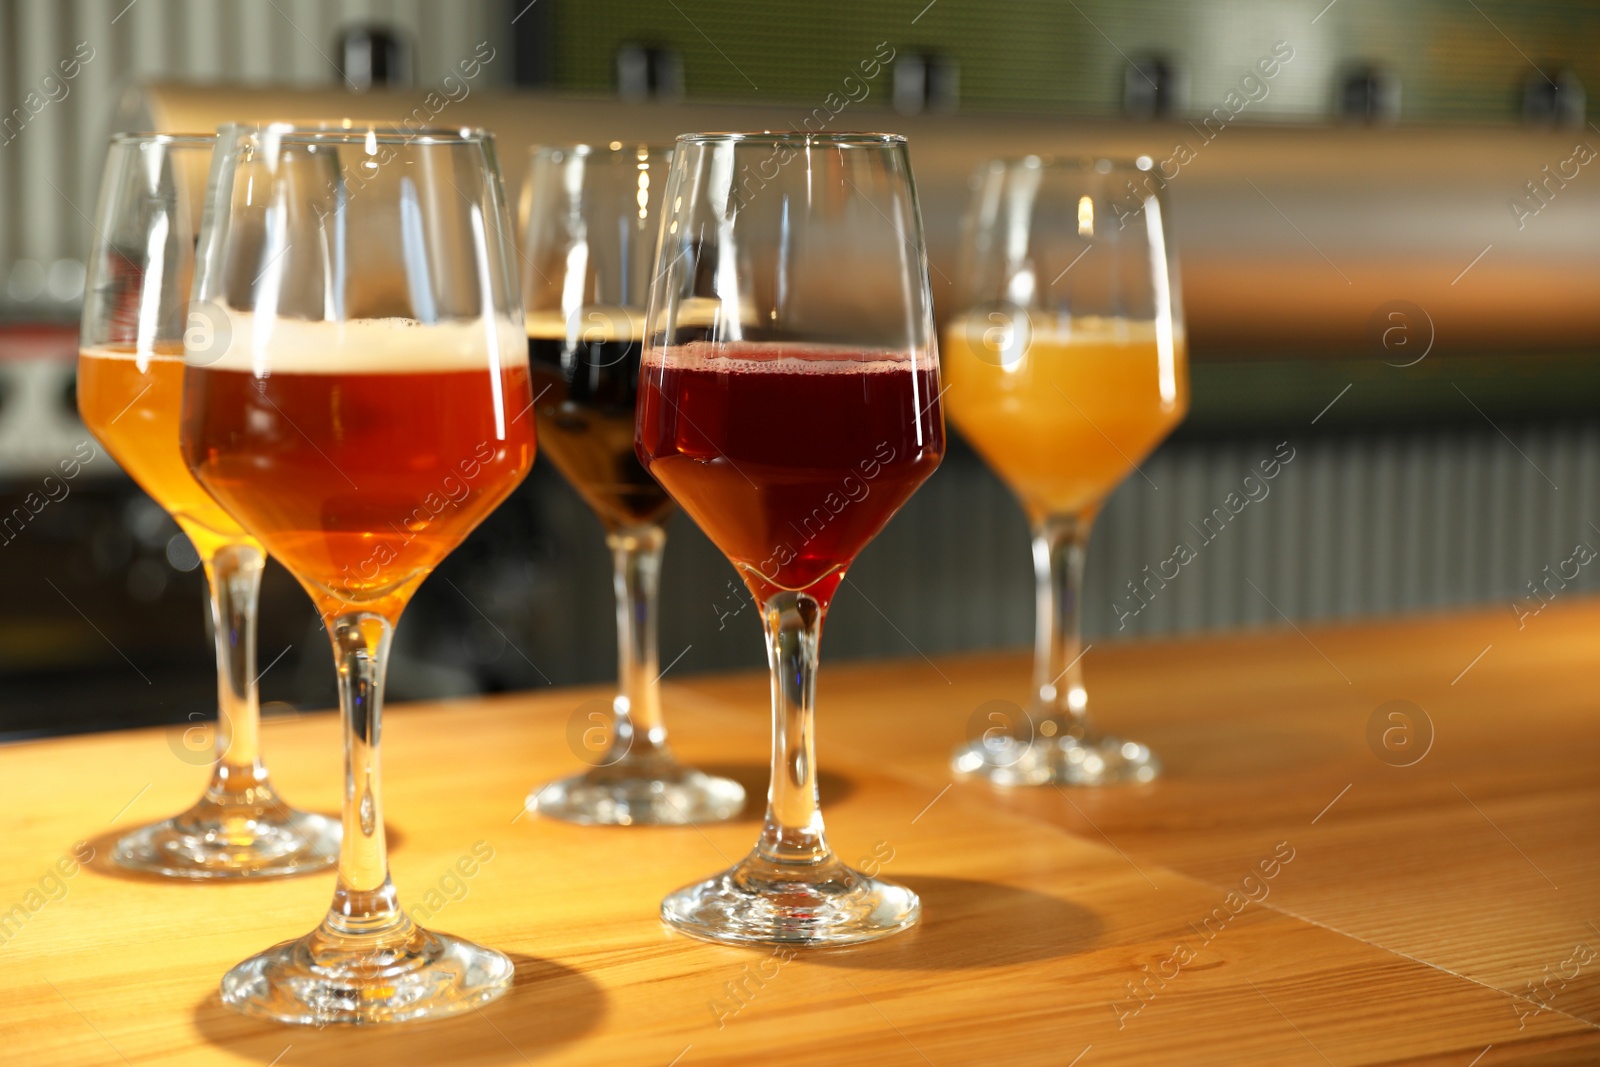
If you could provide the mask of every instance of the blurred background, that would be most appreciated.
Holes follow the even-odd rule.
[[[1585,93],[1600,92],[1600,9],[1586,0],[817,0],[804,6],[754,0],[0,0],[0,737],[184,721],[215,713],[214,672],[195,554],[175,525],[101,453],[37,508],[44,476],[89,439],[75,415],[74,366],[86,255],[106,135],[117,129],[209,130],[224,119],[334,115],[490,126],[514,200],[531,143],[659,139],[707,128],[886,129],[910,135],[941,316],[952,315],[954,251],[971,172],[984,157],[1048,152],[1139,157],[1168,185],[1190,336],[1194,408],[1186,424],[1115,495],[1095,529],[1085,604],[1089,641],[1491,604],[1532,626],[1540,604],[1600,585],[1600,567],[1572,566],[1576,545],[1600,546],[1600,132]],[[388,694],[399,701],[608,680],[616,668],[608,555],[599,523],[544,460],[525,484],[421,590],[399,631]],[[828,658],[909,657],[1028,644],[1034,617],[1026,524],[1005,490],[958,439],[941,469],[858,561],[829,618]],[[730,566],[681,515],[671,524],[663,582],[661,661],[674,673],[762,665],[758,620]],[[326,642],[307,597],[272,564],[263,589],[259,658],[266,715],[330,707],[335,698]],[[1261,459],[1293,455],[1266,495],[1231,516],[1178,578],[1157,589],[1144,578],[1226,501]]]

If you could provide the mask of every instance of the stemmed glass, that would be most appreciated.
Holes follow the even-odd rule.
[[[185,465],[179,444],[184,335],[190,328],[205,336],[205,321],[189,322],[189,295],[205,180],[215,137],[127,134],[112,137],[102,180],[81,330],[77,394],[81,419],[128,474],[177,521],[199,554],[208,582],[218,670],[218,725],[211,779],[201,799],[187,811],[122,836],[110,854],[120,866],[166,876],[199,879],[283,876],[323,869],[336,862],[341,826],[329,817],[292,810],[277,795],[260,754],[256,659],[257,598],[264,559],[259,544],[204,492]]]
[[[421,582],[524,477],[535,454],[525,344],[509,226],[491,136],[479,130],[421,130],[347,125],[343,127],[235,126],[220,130],[202,230],[195,298],[227,336],[207,351],[189,350],[183,390],[183,450],[199,482],[303,584],[324,619],[336,659],[345,746],[343,836],[334,901],[318,929],[238,964],[222,980],[223,1002],[247,1013],[295,1023],[372,1023],[441,1016],[470,1009],[505,992],[513,975],[509,957],[455,937],[421,929],[401,910],[388,871],[379,760],[381,694],[393,626]]]
[[[847,868],[827,844],[818,802],[813,720],[819,637],[827,608],[855,557],[938,464],[944,448],[937,356],[921,224],[904,139],[890,134],[686,134],[678,138],[666,195],[657,276],[651,290],[637,420],[637,448],[648,469],[729,558],[760,605],[772,672],[773,758],[765,825],[753,852],[730,870],[670,894],[661,905],[665,924],[696,937],[727,943],[845,944],[883,936],[916,923],[921,905],[913,891]]]
[[[529,356],[538,432],[544,451],[602,521],[613,557],[618,645],[619,694],[614,698],[611,742],[588,772],[537,788],[528,798],[528,808],[550,817],[588,824],[685,824],[730,819],[743,810],[744,790],[738,783],[680,765],[669,750],[661,711],[656,624],[659,572],[672,500],[642,466],[634,450],[634,420],[644,316],[671,148],[614,144],[610,148],[579,145],[533,149],[525,193],[524,288]]]
[[[1027,159],[990,162],[980,169],[964,236],[958,313],[945,328],[944,347],[951,417],[964,436],[1018,497],[1031,524],[1037,589],[1037,635],[1032,703],[1020,722],[996,722],[955,752],[953,770],[1006,786],[1054,783],[1086,785],[1153,780],[1160,764],[1145,745],[1100,733],[1090,722],[1082,677],[1080,611],[1084,557],[1092,523],[1108,495],[1181,421],[1188,407],[1186,346],[1164,194],[1139,165],[1099,161]]]

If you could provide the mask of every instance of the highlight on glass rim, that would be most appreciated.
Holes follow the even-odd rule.
[[[17,1062],[698,1064],[793,1056],[817,1064],[1196,1064],[1600,1063],[1600,820],[1593,668],[1600,635],[1600,260],[1596,250],[1600,10],[1576,0],[1273,4],[879,0],[855,5],[574,0],[298,4],[11,0],[0,6],[0,591],[0,766],[15,824],[0,864],[0,1027]]]

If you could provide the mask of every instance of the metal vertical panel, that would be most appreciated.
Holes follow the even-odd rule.
[[[1600,427],[1586,426],[1581,429],[1575,451],[1577,456],[1575,477],[1577,531],[1578,537],[1588,544],[1596,551],[1600,551],[1600,530],[1593,521],[1600,515],[1596,497],[1600,495]],[[1600,573],[1590,576],[1600,586]]]
[[[465,16],[464,10],[447,13],[441,12],[439,4],[425,5],[417,14],[417,21],[411,28],[418,69],[439,72],[432,76],[418,81],[418,89],[423,93],[436,87],[445,67],[458,61],[461,51],[455,40],[460,31],[459,27]]]
[[[1260,490],[1246,487],[1245,478],[1252,477],[1249,487],[1267,485],[1250,474],[1256,462],[1257,446],[1253,441],[1240,450],[1238,467],[1234,470],[1235,490],[1247,503],[1236,521],[1240,526],[1241,543],[1237,549],[1242,555],[1242,572],[1270,595],[1279,608],[1287,612],[1282,590],[1276,588],[1270,572],[1270,538],[1272,531],[1272,509],[1276,502],[1270,494],[1262,496]],[[1259,596],[1250,591],[1250,596],[1243,600],[1245,620],[1251,624],[1276,619],[1276,611]],[[1252,501],[1248,494],[1252,490],[1259,498]]]
[[[237,77],[246,84],[263,85],[286,79],[287,72],[282,69],[278,38],[285,29],[282,16],[271,6],[263,4],[242,4],[234,6],[243,47],[235,71]]]
[[[1380,613],[1393,610],[1396,602],[1395,548],[1399,539],[1396,510],[1397,478],[1396,451],[1398,442],[1394,433],[1384,430],[1372,442],[1370,457],[1370,487],[1366,497],[1370,504],[1364,539],[1366,550],[1362,572],[1353,576],[1362,592],[1362,599]],[[1380,544],[1387,550],[1381,553],[1372,550]]]
[[[1251,446],[1249,441],[1238,441],[1223,447],[1218,456],[1214,492],[1208,505],[1213,514],[1219,509],[1230,517],[1223,529],[1209,547],[1221,550],[1215,553],[1218,580],[1224,602],[1218,606],[1241,620],[1250,621],[1275,616],[1275,612],[1250,585],[1262,586],[1262,581],[1246,551],[1250,505],[1245,504],[1236,515],[1228,504],[1231,496],[1236,502],[1243,500],[1240,482]]]
[[[1173,520],[1173,501],[1176,495],[1169,450],[1159,449],[1144,463],[1144,469],[1159,490],[1143,494],[1141,500],[1143,505],[1138,516],[1136,542],[1139,546],[1140,574],[1147,565],[1166,585],[1160,588],[1160,598],[1148,632],[1165,632],[1171,629],[1173,582],[1161,576],[1161,562],[1172,550],[1167,543]]]
[[[984,630],[984,619],[964,619],[971,606],[940,594],[937,583],[928,581],[926,575],[934,571],[940,560],[959,559],[970,569],[978,564],[975,554],[967,550],[966,527],[974,524],[961,522],[964,503],[952,490],[957,487],[957,479],[949,479],[939,486],[936,502],[938,506],[936,520],[930,523],[919,523],[915,532],[918,549],[917,574],[910,577],[909,586],[917,592],[917,610],[928,615],[932,622],[933,640],[941,647],[956,647],[969,626],[978,632]]]
[[[1520,462],[1502,440],[1485,440],[1487,456],[1484,471],[1487,486],[1485,511],[1482,516],[1486,529],[1484,551],[1479,570],[1484,580],[1480,588],[1485,592],[1495,587],[1517,582],[1516,573],[1518,569],[1511,566],[1511,558],[1515,548],[1512,537],[1513,509],[1516,505],[1515,479],[1511,464]]]
[[[70,116],[76,139],[76,162],[69,191],[76,203],[92,218],[96,209],[96,198],[105,160],[110,115],[122,83],[122,77],[117,65],[117,51],[112,42],[120,23],[112,24],[125,5],[115,0],[71,4],[74,28],[72,44],[75,49],[81,41],[94,50],[94,58],[81,68],[70,103]],[[92,231],[86,223],[79,229],[63,232],[63,254],[79,259],[87,258]],[[69,210],[62,218],[69,222],[78,216]]]
[[[1278,441],[1182,442],[1164,448],[1146,466],[1159,491],[1135,475],[1109,501],[1090,549],[1084,602],[1086,636],[1095,643],[1157,633],[1282,623],[1272,604],[1297,621],[1466,603],[1509,604],[1546,565],[1565,558],[1580,535],[1600,547],[1600,530],[1571,531],[1567,512],[1592,516],[1600,473],[1600,426],[1556,426],[1535,437],[1507,428],[1574,500],[1558,499],[1495,430],[1483,427],[1428,428],[1365,439],[1346,435],[1302,439],[1264,502],[1250,505],[1208,543],[1191,526],[1217,507]],[[1001,484],[971,454],[954,454],[862,555],[829,620],[826,656],[831,660],[884,656],[912,659],[960,649],[1027,646],[1033,626],[1031,563],[1021,511]],[[539,599],[541,657],[558,661],[567,678],[604,679],[613,667],[605,553],[580,501],[547,472],[536,502],[554,539],[548,549],[533,550],[546,589]],[[714,607],[734,573],[713,546],[681,516],[675,520],[663,583],[663,663],[692,643],[680,670],[756,665],[763,661],[757,617],[747,608],[719,630]],[[1200,553],[1119,631],[1113,602],[1137,605],[1127,587],[1182,540]],[[1593,565],[1568,588],[1600,589],[1600,565]],[[1380,557],[1394,560],[1393,568],[1374,567]]]
[[[9,43],[16,40],[17,4],[0,2],[0,104],[7,112],[0,112],[1,120],[20,97],[21,74],[18,50]],[[21,217],[23,205],[17,168],[18,155],[15,142],[0,143],[0,211],[7,220]],[[17,256],[16,236],[12,226],[0,226],[0,289],[6,284],[6,272]],[[0,142],[10,135],[0,130]]]
[[[153,78],[168,75],[173,68],[168,53],[175,40],[180,47],[173,50],[176,58],[188,52],[188,28],[174,25],[163,0],[142,0],[125,11],[113,29],[113,34],[122,35],[129,42],[123,73],[133,79]]]
[[[1486,596],[1487,582],[1482,571],[1481,561],[1487,549],[1488,533],[1481,520],[1474,521],[1482,512],[1486,495],[1484,464],[1485,442],[1481,435],[1462,431],[1455,434],[1456,454],[1459,458],[1459,495],[1452,510],[1453,531],[1460,549],[1455,553],[1456,569],[1447,579],[1466,601]]]
[[[1331,517],[1336,539],[1329,560],[1334,586],[1329,606],[1329,614],[1346,615],[1355,612],[1359,604],[1361,587],[1357,578],[1363,569],[1364,547],[1363,541],[1366,528],[1366,471],[1361,461],[1361,442],[1353,439],[1339,439],[1334,443],[1332,459],[1336,495]]]
[[[1176,454],[1176,475],[1178,490],[1178,504],[1173,526],[1175,544],[1181,542],[1197,548],[1186,525],[1187,519],[1199,513],[1201,502],[1204,498],[1204,485],[1200,473],[1202,466],[1200,454],[1194,450],[1182,450]],[[1192,570],[1199,564],[1195,561],[1186,566],[1180,574],[1182,581],[1176,584],[1174,627],[1181,630],[1199,626],[1206,615],[1206,603],[1200,577]]]
[[[1295,462],[1304,465],[1299,472],[1307,481],[1311,497],[1305,541],[1309,549],[1306,559],[1315,562],[1307,570],[1311,591],[1306,611],[1308,618],[1322,618],[1334,614],[1337,609],[1336,594],[1339,576],[1336,549],[1341,540],[1341,531],[1335,528],[1344,514],[1335,497],[1339,482],[1337,457],[1333,447],[1316,448],[1302,443],[1296,447]]]
[[[109,118],[121,88],[142,78],[223,79],[255,84],[325,85],[333,80],[333,42],[338,26],[361,18],[384,18],[403,28],[414,46],[414,73],[421,91],[434,87],[490,33],[494,11],[489,0],[447,5],[400,0],[378,5],[371,0],[281,0],[275,3],[220,3],[208,0],[8,0],[0,6],[0,99],[16,106],[83,41],[95,50],[61,100],[48,102],[10,144],[0,145],[0,210],[8,222],[0,231],[0,286],[17,258],[31,258],[46,266],[60,258],[81,258],[86,247]],[[509,65],[504,73],[491,64],[485,83],[509,80]]]
[[[1513,574],[1537,575],[1544,563],[1541,550],[1536,541],[1534,525],[1538,521],[1546,493],[1550,491],[1550,484],[1545,481],[1536,458],[1539,451],[1537,434],[1523,433],[1512,427],[1516,434],[1517,447],[1509,449],[1508,461],[1511,467],[1510,495],[1514,502],[1508,518],[1508,539],[1510,543],[1507,562]]]
[[[293,83],[301,85],[323,84],[333,80],[336,59],[332,51],[335,24],[340,21],[343,4],[329,4],[316,0],[275,0],[276,7],[281,10],[280,21],[287,29],[281,31],[278,40],[285,62],[285,72]]]
[[[212,0],[183,0],[177,14],[177,24],[184,27],[185,46],[181,51],[182,76],[203,81],[221,81],[228,76],[229,69],[225,64],[226,41],[223,32],[223,11],[226,5],[216,3]]]
[[[1433,517],[1431,528],[1419,540],[1423,556],[1419,561],[1419,595],[1412,606],[1441,602],[1449,588],[1447,577],[1457,546],[1456,532],[1458,528],[1452,521],[1451,506],[1459,500],[1459,465],[1456,461],[1458,451],[1449,447],[1452,435],[1447,431],[1430,435],[1419,434],[1419,484],[1413,498],[1422,503]]]
[[[61,227],[65,205],[62,198],[61,147],[67,139],[61,102],[47,102],[6,149],[17,154],[22,204],[50,205],[50,210],[19,210],[11,219],[20,234],[19,255],[47,264],[58,256],[63,247]],[[63,55],[59,10],[43,3],[29,2],[19,5],[13,40],[17,51],[20,83],[17,99],[19,103],[32,92],[44,99],[41,82]]]

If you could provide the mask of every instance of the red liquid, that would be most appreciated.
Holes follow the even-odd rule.
[[[638,451],[647,468],[741,571],[755,594],[762,599],[779,590],[806,590],[826,606],[850,563],[940,462],[945,444],[936,373],[931,358],[885,363],[888,354],[833,349],[726,344],[684,346],[720,358],[680,361],[671,355],[642,369],[638,411]]]
[[[528,369],[519,365],[500,371],[499,427],[490,372],[481,369],[389,374],[279,373],[260,379],[245,371],[189,368],[186,372],[183,438],[185,458],[203,486],[305,585],[324,613],[345,611],[352,605],[396,615],[423,578],[513,490],[532,465],[534,447]]]

